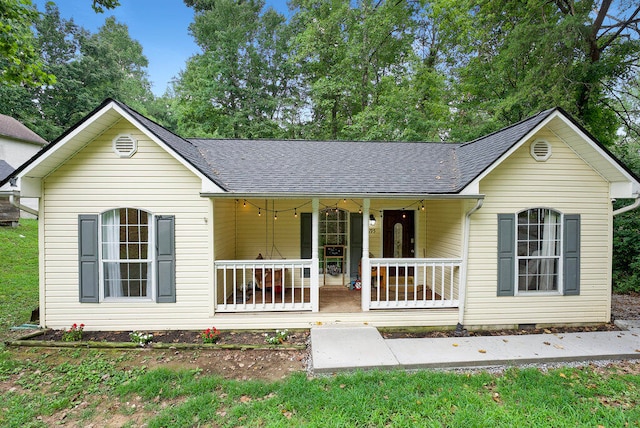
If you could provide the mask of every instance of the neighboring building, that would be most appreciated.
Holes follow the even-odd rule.
[[[25,197],[40,197],[40,319],[43,326],[62,329],[80,321],[93,330],[138,330],[222,328],[297,328],[323,323],[367,323],[377,326],[497,327],[530,325],[607,323],[610,319],[613,199],[638,198],[640,184],[633,174],[561,109],[551,109],[474,141],[462,144],[384,142],[218,140],[181,138],[117,101],[108,100],[15,172]],[[359,305],[347,308],[328,305],[348,293],[360,293]],[[351,291],[345,286],[352,283],[362,289]]]
[[[13,171],[37,153],[47,142],[14,118],[0,114],[0,182],[10,175]],[[19,189],[8,183],[0,187],[0,224],[16,224],[21,215],[21,210],[10,203],[10,194],[17,203],[23,204],[30,212],[38,212],[37,199],[18,199]],[[36,217],[31,213],[23,211],[22,215],[28,217]]]

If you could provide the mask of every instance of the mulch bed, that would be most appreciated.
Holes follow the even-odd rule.
[[[271,337],[276,334],[272,331],[221,331],[221,336],[217,344],[222,345],[267,345],[266,340],[267,336]],[[157,343],[170,344],[174,343],[195,344],[202,344],[201,331],[177,330],[169,330],[165,331],[144,331],[153,334],[152,342]],[[84,331],[82,337],[82,342],[131,342],[130,335],[131,331]],[[294,331],[289,333],[289,337],[285,344],[294,345],[305,345],[308,339],[309,331]],[[44,334],[31,337],[27,340],[50,341],[62,341],[62,337],[64,330],[47,330]]]
[[[619,331],[620,329],[612,323],[602,324],[603,325],[575,327],[554,327],[492,330],[463,331],[462,336],[496,336],[534,334],[553,334],[602,331]],[[218,345],[267,345],[266,336],[275,336],[273,331],[222,331]],[[168,331],[144,332],[153,334],[152,342],[167,344],[177,343],[190,344],[202,344],[201,331],[175,330],[166,330]],[[426,329],[404,330],[393,330],[381,329],[381,333],[385,339],[402,338],[434,338],[459,337],[460,333],[454,330],[436,331]],[[131,342],[130,331],[83,331],[82,342]],[[309,338],[309,330],[290,332],[289,337],[285,344],[294,345],[306,345]],[[47,330],[44,334],[31,337],[28,340],[49,341],[62,341],[63,330]]]
[[[512,329],[490,330],[481,330],[456,332],[456,330],[438,331],[400,331],[386,330],[381,332],[385,339],[406,338],[439,338],[469,336],[496,336],[515,335],[538,334],[551,334],[574,333],[586,332],[609,331],[621,331],[614,323],[608,323],[600,325],[575,327],[557,327],[533,328]]]

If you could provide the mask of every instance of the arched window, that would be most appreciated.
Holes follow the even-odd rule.
[[[562,214],[555,210],[544,208],[533,208],[517,213],[517,283],[519,292],[540,291],[558,291],[560,270],[560,265],[562,258]]]
[[[105,298],[133,297],[151,298],[150,275],[152,268],[152,257],[150,249],[150,234],[151,214],[145,211],[133,208],[121,208],[107,211],[101,215],[101,245],[102,267]]]

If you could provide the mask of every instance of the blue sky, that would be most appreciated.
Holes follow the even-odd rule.
[[[54,0],[64,20],[73,18],[75,23],[94,33],[102,26],[106,17],[115,16],[117,21],[127,25],[131,38],[141,43],[145,55],[149,61],[148,72],[154,94],[163,95],[171,79],[177,76],[184,67],[188,58],[200,51],[189,34],[188,27],[193,19],[193,11],[185,5],[182,0],[120,0],[121,5],[115,9],[106,11],[102,14],[95,13],[91,7],[91,0]],[[287,15],[286,0],[268,0],[267,5],[273,7],[281,13]],[[40,11],[44,11],[47,0],[33,0]]]

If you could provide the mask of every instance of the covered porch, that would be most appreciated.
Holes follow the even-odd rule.
[[[304,313],[365,313],[382,311],[446,309],[457,311],[464,303],[465,218],[480,198],[422,196],[421,199],[397,198],[378,199],[345,197],[340,198],[280,199],[212,199],[214,210],[214,312],[223,314],[299,312]]]

